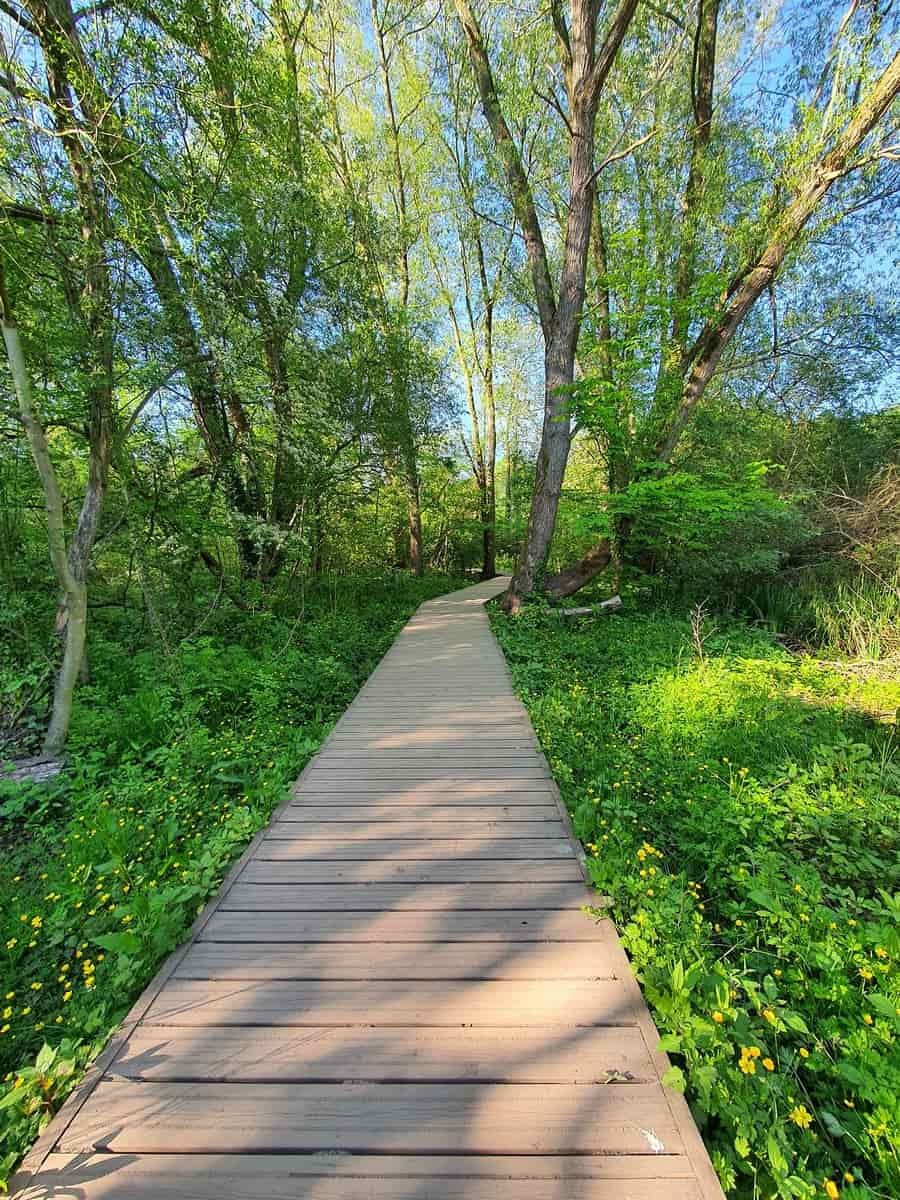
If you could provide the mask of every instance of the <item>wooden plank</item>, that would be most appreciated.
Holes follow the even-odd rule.
[[[236,1025],[305,1026],[364,1024],[435,1026],[476,1025],[507,1027],[513,1019],[517,1026],[542,1025],[635,1025],[637,1016],[631,998],[618,981],[562,981],[549,988],[544,981],[467,981],[449,989],[444,982],[421,982],[414,988],[398,988],[393,981],[372,981],[362,988],[354,981],[229,982],[175,978],[152,1003],[144,1023],[185,1026]]]
[[[434,717],[442,723],[458,721],[481,727],[504,724],[510,720],[524,720],[524,709],[506,695],[487,695],[480,691],[470,690],[467,695],[456,698],[444,695],[442,689],[432,693],[394,699],[386,686],[367,694],[362,692],[352,708],[353,720],[358,721],[373,718],[375,724],[388,724],[385,715],[406,716],[413,720]],[[473,712],[473,702],[485,707]],[[392,682],[390,689],[400,685]]]
[[[578,882],[583,883],[583,875],[575,857],[537,860],[533,859],[433,861],[363,861],[353,862],[264,859],[257,855],[242,871],[241,882],[270,883],[380,883],[431,884],[452,883]]]
[[[495,840],[513,839],[534,840],[548,837],[565,838],[565,830],[557,814],[556,820],[518,821],[497,821],[485,820],[462,823],[458,820],[439,821],[417,815],[403,820],[398,817],[351,818],[340,821],[328,817],[316,821],[288,813],[271,826],[272,837],[301,837],[305,839],[334,841],[339,838],[346,843],[364,846],[373,839],[382,839],[439,842],[474,836],[476,831]]]
[[[430,806],[505,806],[553,808],[559,813],[554,791],[550,785],[541,784],[536,787],[513,789],[505,788],[473,789],[464,785],[449,789],[420,786],[412,789],[379,786],[368,790],[362,790],[357,786],[326,791],[308,789],[304,786],[293,789],[291,805],[350,806],[375,805],[394,806],[415,806],[417,811],[426,812]]]
[[[359,720],[355,716],[342,718],[334,727],[333,734],[336,740],[365,740],[374,739],[394,746],[407,747],[433,741],[444,743],[451,740],[467,744],[491,743],[503,740],[525,741],[537,745],[537,740],[530,723],[520,718],[486,722],[475,719],[448,718],[435,717],[416,720],[414,714],[403,720],[380,720],[374,717]]]
[[[499,1030],[470,1028],[430,1029],[354,1027],[297,1029],[219,1028],[192,1030],[140,1027],[130,1036],[108,1073],[110,1077],[152,1081],[263,1082],[342,1082],[349,1079],[377,1082],[420,1081],[458,1081],[586,1084],[596,1082],[626,1085],[656,1080],[655,1069],[637,1028],[511,1028]]]
[[[600,898],[596,892],[590,892],[583,883],[538,883],[527,881],[513,884],[479,883],[437,885],[417,884],[287,884],[237,883],[219,904],[219,911],[268,911],[330,913],[345,911],[476,911],[500,909],[579,909],[586,904],[597,903]]]
[[[445,728],[441,732],[413,729],[406,733],[387,732],[379,734],[373,732],[343,733],[335,730],[328,740],[329,749],[343,750],[388,751],[414,753],[444,750],[451,751],[473,749],[480,752],[493,750],[530,752],[539,750],[539,743],[534,735],[524,732],[519,734],[502,732],[488,733],[473,728],[463,736]]]
[[[91,1184],[91,1197],[158,1197],[162,1200],[220,1200],[224,1194],[233,1200],[298,1200],[359,1200],[361,1181],[372,1200],[486,1200],[495,1195],[504,1200],[596,1200],[692,1200],[699,1195],[691,1181],[689,1165],[683,1155],[631,1156],[522,1157],[518,1156],[371,1156],[336,1153],[272,1156],[162,1154],[124,1157],[101,1153],[82,1156],[58,1154],[51,1156],[51,1165],[62,1186],[53,1195],[80,1196],[82,1185]],[[48,1192],[27,1192],[27,1200],[47,1200]],[[214,1178],[224,1179],[227,1191],[215,1191]],[[657,1191],[660,1181],[671,1182],[673,1190]],[[105,1189],[94,1193],[96,1183]]]
[[[431,981],[436,980],[579,980],[608,979],[622,973],[619,957],[612,958],[596,947],[586,948],[583,943],[545,942],[504,944],[496,942],[419,943],[367,942],[325,943],[208,941],[195,944],[181,961],[176,971],[176,978],[202,980],[298,981],[335,980]]]
[[[689,1163],[684,1155],[636,1156],[408,1156],[361,1156],[342,1154],[266,1155],[182,1155],[162,1153],[144,1156],[105,1154],[70,1155],[56,1153],[48,1157],[46,1181],[18,1193],[22,1200],[51,1200],[51,1196],[97,1200],[358,1200],[362,1194],[369,1200],[701,1200]]]
[[[521,708],[473,713],[472,703],[480,703],[480,697],[471,697],[467,706],[449,707],[438,703],[427,705],[418,704],[402,710],[374,700],[370,705],[351,708],[346,716],[339,720],[335,728],[343,732],[359,730],[365,733],[415,730],[417,732],[432,731],[444,734],[449,730],[457,729],[468,732],[493,732],[533,734],[533,729]]]
[[[659,1084],[636,1084],[627,1087],[556,1085],[550,1090],[526,1085],[348,1083],[341,1085],[299,1084],[180,1084],[104,1080],[60,1140],[59,1151],[72,1153],[111,1149],[119,1153],[164,1153],[176,1145],[181,1153],[252,1153],[338,1151],[366,1153],[610,1154],[651,1155],[657,1152],[681,1153],[682,1143]]]
[[[223,942],[377,942],[418,943],[489,942],[493,943],[578,942],[599,945],[617,945],[616,933],[610,922],[597,920],[575,909],[550,910],[428,911],[304,913],[272,909],[250,912],[216,912],[203,931],[201,940]],[[589,955],[587,946],[575,954]]]
[[[357,803],[347,804],[336,798],[332,804],[321,805],[295,802],[285,808],[280,818],[281,822],[317,824],[326,822],[329,828],[344,834],[343,826],[356,824],[393,823],[403,827],[415,819],[419,828],[433,829],[449,823],[462,824],[475,823],[484,827],[500,825],[507,829],[524,824],[535,827],[539,822],[560,823],[559,809],[552,804],[524,805],[499,803],[495,804],[465,805],[438,800],[421,804],[412,818],[408,808],[388,801],[366,805]]]
[[[453,751],[430,750],[409,752],[361,750],[357,751],[330,747],[316,759],[315,771],[356,771],[402,773],[417,773],[423,770],[450,773],[458,769],[471,773],[487,767],[490,771],[502,771],[505,777],[507,771],[515,778],[523,770],[538,770],[546,777],[547,770],[533,751],[497,751],[479,752],[468,747]]]
[[[471,862],[478,859],[544,859],[573,857],[573,851],[568,841],[558,836],[507,841],[503,838],[489,835],[462,837],[447,841],[396,839],[373,837],[361,844],[349,842],[340,837],[314,839],[297,836],[287,827],[280,827],[276,824],[270,828],[257,856],[261,860],[336,861],[364,859],[402,861],[422,861],[459,860]]]
[[[406,787],[415,786],[420,783],[441,782],[445,787],[464,782],[482,783],[489,786],[495,780],[522,782],[535,780],[548,782],[552,778],[543,766],[510,768],[474,767],[444,767],[426,764],[404,767],[381,766],[360,761],[357,765],[345,764],[332,767],[318,765],[310,772],[309,786],[314,787],[322,783],[344,785],[382,781]]]
[[[536,803],[555,802],[555,791],[551,780],[515,780],[508,778],[492,780],[470,780],[392,781],[358,779],[354,781],[335,781],[319,777],[315,783],[305,782],[294,789],[294,795],[306,797],[317,796],[327,799],[336,794],[357,802],[367,802],[369,798],[379,799],[410,800],[414,802],[448,796],[460,804],[469,800],[482,803],[491,802],[501,797],[514,796],[517,803],[529,803],[528,797],[534,797]]]

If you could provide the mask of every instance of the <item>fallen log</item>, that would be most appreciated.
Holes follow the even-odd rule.
[[[14,760],[10,763],[0,764],[0,781],[8,783],[43,783],[59,775],[63,769],[65,763],[62,759],[51,756],[41,755],[23,759]]]
[[[557,609],[561,619],[565,622],[595,615],[600,616],[620,610],[624,606],[620,595],[616,595],[595,605],[580,607]]]

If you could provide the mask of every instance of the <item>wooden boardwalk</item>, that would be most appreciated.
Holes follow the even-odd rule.
[[[613,927],[580,911],[590,900],[579,855],[547,766],[490,630],[483,603],[503,585],[494,580],[424,604],[410,621],[265,831],[254,841],[194,928],[191,940],[168,960],[89,1075],[35,1147],[17,1181],[22,1198],[74,1197],[91,1200],[721,1200],[721,1192],[684,1099],[660,1086],[667,1063]]]

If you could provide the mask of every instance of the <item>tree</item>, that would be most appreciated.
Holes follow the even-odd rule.
[[[595,125],[600,96],[637,6],[637,0],[620,0],[602,44],[597,47],[598,0],[573,0],[568,23],[560,3],[550,4],[550,15],[556,35],[568,108],[554,97],[567,131],[569,168],[568,207],[565,215],[562,264],[555,289],[544,233],[530,181],[502,105],[482,28],[468,0],[454,0],[485,114],[507,181],[511,202],[523,234],[544,343],[544,417],[529,522],[513,580],[503,606],[515,612],[523,596],[540,584],[553,533],[571,439],[568,390],[573,384],[577,343],[585,295],[585,281],[595,189]]]
[[[62,594],[65,615],[63,660],[56,678],[52,716],[44,739],[43,753],[54,756],[61,752],[68,732],[74,691],[83,657],[87,624],[87,585],[84,577],[77,574],[72,564],[70,549],[66,541],[63,497],[50,454],[44,429],[35,407],[32,384],[15,316],[7,289],[5,275],[0,263],[0,322],[21,419],[43,489],[50,557],[54,572]]]
[[[496,576],[496,492],[497,422],[495,341],[497,312],[503,296],[515,233],[514,223],[502,228],[508,214],[498,206],[485,168],[484,151],[474,133],[475,104],[462,67],[445,33],[439,44],[442,72],[446,72],[446,90],[434,120],[434,135],[444,148],[449,168],[449,179],[441,169],[432,180],[429,176],[425,185],[441,195],[444,210],[432,217],[433,229],[426,234],[427,253],[450,323],[458,369],[462,378],[471,434],[461,436],[478,492],[483,551],[481,575],[484,580]],[[446,209],[454,213],[448,222]]]
[[[46,104],[51,114],[56,137],[62,147],[74,187],[80,238],[76,254],[58,257],[70,314],[79,329],[80,380],[84,393],[85,414],[84,427],[89,450],[86,487],[70,542],[66,545],[61,495],[40,419],[34,404],[30,376],[5,280],[1,282],[4,336],[22,419],[44,491],[51,559],[62,595],[55,628],[63,643],[62,661],[55,683],[53,709],[43,746],[46,754],[60,754],[68,733],[74,688],[79,673],[86,674],[87,580],[107,486],[116,425],[114,398],[114,320],[108,264],[110,253],[110,229],[106,202],[78,127],[77,103],[70,84],[65,44],[50,36],[51,10],[39,0],[33,7],[34,31],[42,46],[47,86]],[[9,84],[17,118],[27,126],[18,86],[13,78]],[[52,213],[37,213],[37,221],[48,228],[57,223]],[[13,217],[32,219],[21,210]]]
[[[707,0],[699,11],[692,71],[692,125],[689,170],[682,211],[680,246],[674,272],[671,333],[662,348],[655,391],[643,423],[644,443],[631,447],[644,455],[632,462],[631,475],[620,475],[619,486],[625,489],[637,470],[664,470],[671,461],[683,435],[707,389],[725,352],[758,299],[771,289],[788,256],[801,245],[805,229],[835,184],[864,167],[869,169],[895,151],[877,146],[867,151],[860,150],[887,113],[900,91],[900,55],[896,55],[871,82],[859,77],[853,89],[857,95],[840,127],[833,114],[841,111],[847,80],[835,71],[830,90],[821,81],[815,98],[824,111],[814,110],[822,123],[814,141],[805,130],[806,149],[791,169],[796,181],[788,196],[770,199],[747,235],[743,258],[711,307],[693,291],[699,244],[698,230],[706,202],[704,174],[711,134],[717,5]],[[612,536],[605,536],[575,564],[546,579],[547,594],[558,599],[574,593],[607,567],[615,552],[616,537],[627,536],[631,521],[625,516]],[[626,434],[611,415],[603,399],[607,436],[622,442]],[[598,308],[607,315],[605,328],[601,320],[601,344],[611,349],[615,344],[608,322],[609,305],[605,297]],[[601,252],[598,273],[601,290],[609,274]],[[837,40],[846,35],[847,22],[843,22]],[[590,401],[585,410],[590,422]]]

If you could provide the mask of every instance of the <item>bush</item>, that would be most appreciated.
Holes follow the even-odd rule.
[[[874,722],[866,712],[896,708],[900,695],[897,680],[863,681],[778,649],[767,636],[733,623],[692,630],[687,621],[667,616],[610,618],[584,629],[568,630],[537,610],[518,620],[497,619],[496,628],[589,858],[594,883],[611,898],[613,914],[675,1066],[669,1082],[686,1090],[725,1190],[743,1197],[821,1197],[827,1180],[849,1200],[900,1195],[900,897],[900,779],[892,727]]]

